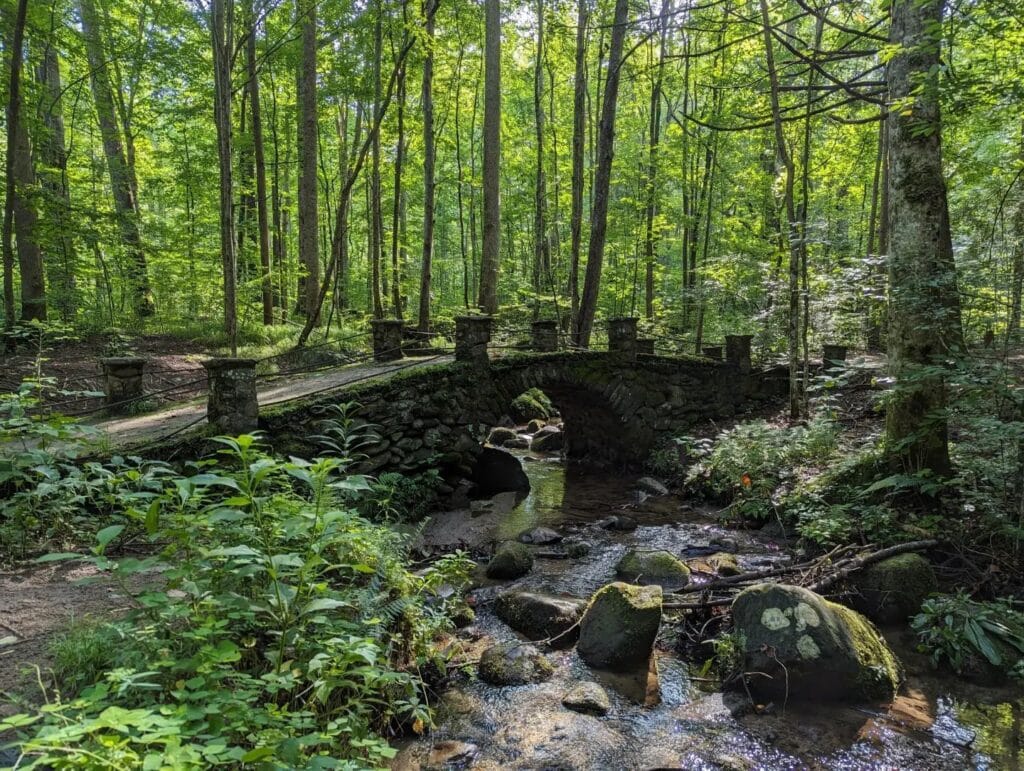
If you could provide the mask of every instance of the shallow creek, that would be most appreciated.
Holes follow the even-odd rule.
[[[777,705],[757,715],[745,694],[717,692],[665,643],[656,653],[660,703],[645,706],[642,680],[594,672],[581,662],[574,650],[545,652],[557,669],[553,679],[539,685],[499,688],[466,677],[442,695],[436,728],[429,735],[404,744],[393,768],[542,769],[826,769],[1018,769],[1024,767],[1024,692],[1010,684],[996,689],[972,686],[931,672],[905,628],[886,633],[908,670],[908,680],[894,706],[884,711],[829,705]],[[482,581],[476,590],[477,622],[465,632],[473,659],[491,643],[517,639],[517,634],[494,616],[489,604],[498,591],[514,588],[585,597],[615,578],[614,566],[627,547],[660,548],[682,555],[723,539],[746,572],[790,560],[789,545],[754,531],[733,531],[716,524],[713,511],[670,496],[639,500],[632,477],[617,476],[519,453],[532,484],[531,494],[519,502],[502,495],[487,511],[475,517],[467,510],[439,514],[429,523],[424,536],[426,544],[478,546],[515,537],[524,530],[542,525],[588,542],[593,550],[581,559],[538,558],[530,574],[513,582]],[[605,717],[576,713],[561,706],[562,695],[573,685],[588,679],[604,685],[613,707]],[[634,518],[640,525],[634,532],[610,532],[594,523],[616,512]]]

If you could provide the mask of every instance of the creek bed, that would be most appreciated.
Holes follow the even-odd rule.
[[[436,728],[425,737],[404,743],[393,768],[415,770],[434,746],[447,741],[472,750],[440,768],[499,769],[806,769],[920,769],[927,771],[971,769],[1014,769],[1023,768],[1024,692],[1018,687],[981,688],[930,671],[923,656],[915,652],[908,629],[885,630],[887,638],[908,669],[908,680],[893,706],[875,710],[832,704],[787,705],[756,714],[745,694],[710,690],[707,681],[691,674],[692,668],[665,644],[656,651],[658,698],[653,704],[643,675],[634,677],[595,672],[582,663],[574,649],[546,652],[556,669],[553,679],[538,685],[498,688],[466,676],[441,695]],[[538,558],[531,573],[513,582],[482,581],[476,590],[477,621],[464,635],[476,655],[492,643],[523,639],[492,614],[491,601],[498,592],[511,588],[585,597],[615,578],[615,565],[627,548],[664,549],[680,555],[717,542],[729,544],[743,571],[770,567],[791,560],[790,546],[754,531],[734,531],[717,524],[714,510],[669,495],[640,501],[633,478],[578,466],[568,468],[554,459],[519,453],[533,488],[522,501],[506,496],[477,516],[466,510],[438,513],[423,533],[426,546],[480,548],[542,525],[591,544],[590,554],[578,559]],[[566,690],[585,679],[603,684],[613,707],[603,718],[571,711],[560,704]],[[639,526],[632,532],[607,531],[595,523],[612,514],[630,516]]]

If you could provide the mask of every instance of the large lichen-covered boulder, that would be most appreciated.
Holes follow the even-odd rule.
[[[626,580],[646,584],[655,584],[677,588],[684,586],[689,582],[690,570],[681,560],[670,552],[663,550],[654,550],[648,551],[628,549],[616,566],[617,574]]]
[[[507,591],[497,596],[494,606],[495,614],[508,625],[533,640],[549,640],[554,648],[571,647],[578,637],[578,623],[586,606],[586,602],[575,598],[560,597],[531,592]]]
[[[503,686],[523,685],[542,682],[548,680],[554,672],[554,667],[549,660],[532,645],[521,643],[504,643],[490,647],[484,651],[479,662],[478,673],[481,680],[494,685]]]
[[[532,552],[523,544],[514,542],[508,542],[499,546],[488,564],[485,572],[488,578],[497,579],[513,579],[521,577],[530,571],[533,567],[534,559]]]
[[[583,661],[593,667],[603,669],[631,669],[646,665],[652,652],[662,615],[662,589],[658,585],[642,587],[614,581],[595,593],[581,620],[578,652]]]
[[[854,608],[880,624],[889,624],[903,621],[909,616],[917,614],[928,595],[939,590],[935,573],[929,561],[920,554],[907,553],[891,557],[871,565],[853,576],[851,581],[853,592],[851,603]]]
[[[777,700],[792,699],[823,699],[868,702],[888,701],[894,698],[902,677],[901,665],[871,622],[853,610],[829,601],[803,587],[775,584],[760,584],[742,591],[734,601],[732,607],[735,630],[743,638],[744,671],[763,673],[749,678],[750,688],[760,696]]]

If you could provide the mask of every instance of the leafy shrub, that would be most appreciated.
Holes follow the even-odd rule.
[[[979,602],[971,600],[967,594],[961,592],[956,594],[934,597],[925,601],[920,614],[912,620],[912,626],[919,636],[921,651],[929,653],[934,664],[948,664],[957,674],[979,674],[988,667],[1018,678],[1024,678],[1024,614],[1015,608],[1009,600]]]
[[[747,518],[766,519],[773,515],[783,495],[800,480],[801,465],[824,464],[836,452],[838,445],[838,430],[834,423],[821,417],[805,425],[779,427],[761,420],[742,423],[720,435],[688,472],[687,483],[719,498],[730,500],[738,513]],[[691,451],[700,455],[702,448],[695,443]]]
[[[510,413],[513,420],[518,423],[525,423],[534,419],[547,419],[555,414],[555,409],[547,395],[537,388],[532,388],[515,398],[510,406]]]
[[[381,473],[372,484],[372,494],[369,499],[371,518],[387,521],[419,521],[428,515],[437,505],[443,480],[434,468],[424,473],[412,476],[391,472]]]
[[[82,680],[93,681],[71,698],[56,693],[37,714],[19,714],[0,722],[0,730],[19,729],[24,768],[96,767],[165,768],[201,768],[259,763],[266,768],[363,768],[384,766],[394,753],[381,734],[408,724],[420,730],[431,718],[416,671],[443,666],[430,642],[450,628],[449,613],[457,609],[472,562],[457,553],[416,574],[406,568],[408,537],[360,517],[351,502],[371,489],[369,480],[348,472],[349,459],[335,456],[285,461],[263,455],[253,437],[221,438],[221,461],[201,461],[191,476],[163,475],[161,489],[146,505],[125,509],[127,523],[102,528],[89,555],[55,554],[43,559],[86,559],[114,577],[128,593],[131,575],[159,573],[159,585],[134,594],[136,609],[123,623],[132,633],[107,649],[108,661],[97,648],[98,637],[118,634],[116,625],[82,635]],[[128,526],[142,529],[161,550],[148,558],[110,556],[108,549]],[[62,671],[75,662],[73,654],[61,655]]]

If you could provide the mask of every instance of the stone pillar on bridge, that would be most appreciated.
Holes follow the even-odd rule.
[[[608,337],[608,349],[610,353],[614,353],[628,360],[635,360],[638,351],[637,330],[638,319],[634,317],[619,317],[607,319]]]
[[[848,352],[848,346],[837,344],[825,344],[823,347],[823,368],[826,372],[841,368],[845,363]]]
[[[531,350],[538,352],[553,352],[558,350],[558,325],[557,321],[551,320],[539,320],[532,322],[531,328]]]
[[[105,383],[105,403],[108,412],[112,414],[123,414],[131,411],[132,407],[143,395],[143,377],[146,359],[139,357],[108,357],[100,359]]]
[[[219,430],[229,434],[243,434],[257,429],[258,409],[256,382],[256,360],[248,358],[213,358],[202,362],[208,377],[207,421]]]
[[[383,362],[403,358],[403,333],[404,321],[397,319],[372,319],[370,322],[372,333],[374,361]]]
[[[703,346],[702,349],[703,356],[710,359],[720,361],[723,359],[723,346]]]
[[[725,342],[725,354],[727,363],[737,367],[741,373],[749,373],[752,368],[751,350],[753,335],[726,335]]]
[[[492,317],[488,315],[471,315],[456,317],[455,346],[455,357],[457,361],[461,361],[479,364],[487,364],[489,360],[487,346],[490,341]]]

